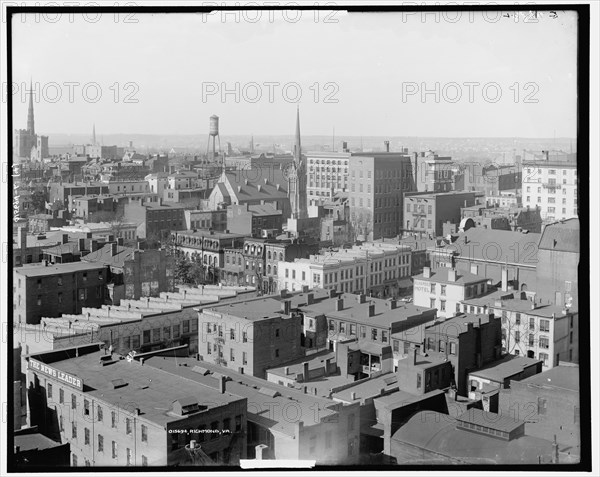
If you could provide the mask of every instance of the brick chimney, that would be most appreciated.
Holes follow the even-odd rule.
[[[424,267],[423,270],[423,277],[426,278],[430,278],[431,276],[431,268],[429,267]]]
[[[308,293],[307,298],[307,304],[310,305],[314,304],[314,293]]]
[[[67,234],[62,234],[62,244],[65,244],[69,242],[69,235]]]
[[[368,315],[369,317],[373,317],[375,314],[375,303],[370,303],[369,306],[368,311]]]
[[[117,243],[113,242],[112,244],[111,242],[111,256],[113,256],[117,255],[118,251],[118,247]]]
[[[303,365],[303,374],[304,382],[308,382],[309,380],[309,363],[307,362],[306,361]]]
[[[457,273],[456,269],[453,268],[448,271],[448,281],[452,282],[456,282],[457,278]]]
[[[285,300],[281,302],[281,312],[285,314],[285,315],[289,315],[291,310],[291,301],[289,300]]]
[[[342,298],[338,298],[336,301],[336,311],[342,311],[344,307],[344,302]]]

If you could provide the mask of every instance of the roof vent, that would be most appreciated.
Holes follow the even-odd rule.
[[[125,386],[129,383],[126,383],[123,379],[119,378],[120,379],[111,380],[111,383],[113,387],[113,389],[117,389]]]

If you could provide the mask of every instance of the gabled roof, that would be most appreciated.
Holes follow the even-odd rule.
[[[259,167],[247,170],[239,171],[226,172],[225,175],[227,181],[230,185],[237,200],[240,203],[257,200],[264,200],[285,199],[288,195],[287,191],[288,187],[287,180],[283,170],[274,168],[264,169]]]

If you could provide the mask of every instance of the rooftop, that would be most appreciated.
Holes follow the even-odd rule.
[[[576,392],[579,393],[579,367],[570,365],[569,366],[559,365],[546,371],[527,378],[521,381],[522,383],[534,386],[547,387],[554,387]]]
[[[562,221],[547,225],[542,232],[539,244],[539,249],[576,253],[580,253],[580,226],[578,218],[572,218]]]
[[[359,295],[349,294],[343,294],[334,298],[330,298],[324,299],[317,303],[303,307],[303,311],[311,316],[315,316],[324,314],[329,318],[335,318],[362,323],[366,323],[373,324],[384,327],[390,327],[392,323],[406,320],[432,310],[433,309],[413,305],[401,301],[397,301],[397,308],[393,309],[389,306],[389,300],[367,297],[364,303],[359,303]],[[343,299],[343,308],[339,311],[336,310],[336,304],[338,299]],[[374,316],[369,316],[369,308],[372,302],[375,306],[375,312]]]
[[[140,251],[133,248],[117,245],[116,248],[116,254],[112,256],[112,244],[107,244],[101,248],[82,257],[81,261],[91,262],[108,265],[116,267],[124,267],[125,260],[130,260],[134,258],[135,253]]]
[[[97,270],[104,269],[106,265],[83,262],[72,262],[70,263],[58,264],[45,266],[42,264],[28,264],[16,269],[15,267],[14,272],[27,277],[54,275],[84,271]]]
[[[468,325],[471,324],[475,327],[479,326],[480,323],[485,324],[489,322],[490,318],[488,314],[478,314],[462,313],[459,315],[448,318],[436,320],[435,324],[428,326],[426,332],[432,332],[452,336],[456,336],[467,331],[468,329]]]
[[[240,399],[228,392],[221,394],[214,387],[187,379],[182,379],[181,373],[161,371],[158,366],[141,365],[136,361],[132,362],[116,359],[112,364],[103,366],[100,362],[100,358],[106,355],[100,350],[74,356],[71,348],[71,354],[69,350],[53,351],[53,355],[64,355],[64,359],[45,363],[54,368],[82,379],[84,393],[89,396],[121,408],[124,402],[134,403],[141,412],[139,417],[163,426],[170,422],[181,420],[182,417],[169,412],[174,401],[190,396],[198,397],[198,402],[210,409],[226,403],[231,403]],[[122,379],[127,385],[115,389],[111,381]],[[44,362],[44,355],[34,355],[33,358]],[[177,368],[174,362],[173,368]]]
[[[552,442],[529,436],[523,436],[507,441],[486,435],[455,428],[457,420],[447,415],[431,411],[421,411],[414,414],[391,438],[395,441],[405,443],[459,460],[477,464],[538,464],[538,455],[550,457],[552,450]],[[490,419],[491,423],[499,417],[496,413]]]
[[[356,401],[361,401],[365,399],[376,397],[398,391],[399,387],[398,379],[395,373],[391,373],[384,374],[357,382],[357,384],[348,387],[332,394],[332,399],[349,403]],[[352,393],[354,393],[355,399],[352,399]]]
[[[413,276],[413,279],[419,279],[437,283],[466,285],[476,283],[487,282],[488,278],[460,270],[456,270],[456,280],[453,281],[449,279],[451,269],[447,267],[440,267],[435,269],[431,269],[430,277],[425,277],[424,273]]]
[[[321,419],[335,414],[337,405],[328,399],[307,394],[292,388],[282,386],[254,377],[236,372],[209,362],[197,361],[192,358],[172,358],[152,357],[147,360],[142,368],[159,368],[172,375],[184,377],[189,381],[200,383],[211,388],[215,388],[219,385],[215,376],[220,374],[231,378],[226,384],[226,392],[247,399],[248,405],[248,419],[289,436],[295,436],[296,422],[288,418],[286,412],[292,402],[306,427],[319,423]],[[198,372],[194,371],[194,366],[199,366]],[[207,370],[210,374],[204,375]]]
[[[491,381],[502,383],[507,379],[524,371],[528,368],[542,361],[522,356],[507,355],[503,358],[479,369],[470,372],[469,374],[487,379]]]
[[[35,433],[19,434],[15,434],[14,439],[14,443],[15,451],[18,446],[20,448],[20,452],[34,450],[42,450],[51,448],[63,445],[62,444],[47,437],[40,433]]]
[[[257,321],[265,319],[269,319],[278,317],[285,319],[289,317],[282,312],[282,302],[268,297],[254,300],[233,303],[206,308],[202,311],[206,311],[214,312],[239,318],[243,318],[252,321]]]

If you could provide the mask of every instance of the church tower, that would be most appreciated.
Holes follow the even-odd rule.
[[[297,116],[295,138],[293,153],[294,158],[290,170],[288,182],[288,191],[292,213],[292,219],[302,219],[308,217],[307,206],[307,199],[306,192],[307,188],[306,169],[301,149],[300,125],[299,106],[297,107]]]

